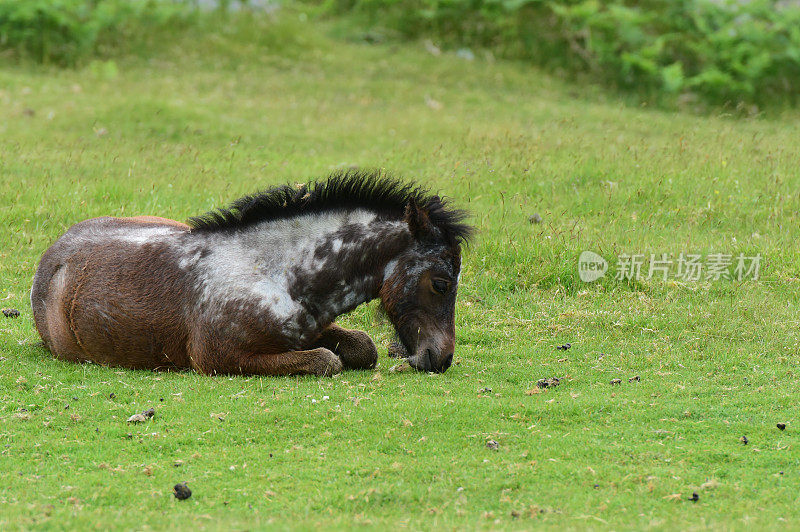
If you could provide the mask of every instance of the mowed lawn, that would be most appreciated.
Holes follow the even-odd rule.
[[[2,64],[0,84],[0,307],[18,308],[22,316],[0,320],[0,528],[167,529],[347,528],[356,524],[393,528],[579,529],[763,529],[800,527],[800,296],[800,141],[799,114],[746,118],[721,110],[702,116],[627,105],[594,88],[569,84],[522,64],[428,53],[422,43],[370,45],[352,38],[330,38],[331,26],[288,20],[243,25],[236,31],[175,35],[147,54],[127,55],[70,70]],[[155,373],[58,362],[38,345],[28,296],[39,255],[71,224],[95,216],[159,215],[182,220],[272,184],[305,181],[352,165],[383,168],[428,185],[471,211],[479,233],[465,253],[457,310],[456,362],[446,374],[393,373],[385,350],[393,331],[373,301],[339,321],[370,332],[382,353],[378,369],[326,378],[205,377],[190,373]],[[760,280],[615,280],[616,256],[649,253],[762,255]],[[578,257],[583,250],[597,251],[611,263],[606,277],[589,285],[578,279]],[[145,424],[128,425],[127,418],[152,406],[157,415]],[[186,480],[194,495],[184,502],[172,497],[172,486]],[[538,390],[537,379],[561,377],[557,388]]]

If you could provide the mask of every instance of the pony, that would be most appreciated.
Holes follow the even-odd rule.
[[[154,216],[92,218],[74,225],[43,254],[32,283],[31,302],[35,325],[47,349],[58,359],[138,369],[192,369],[203,374],[302,375],[332,376],[346,369],[374,368],[378,357],[376,346],[365,332],[338,327],[334,319],[378,297],[406,352],[409,365],[422,371],[445,372],[452,363],[455,345],[454,312],[461,265],[461,247],[473,233],[465,212],[450,207],[449,202],[412,183],[406,183],[377,171],[348,170],[304,185],[281,185],[234,201],[230,207],[217,209],[183,223]]]

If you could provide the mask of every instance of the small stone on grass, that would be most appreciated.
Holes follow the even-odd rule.
[[[155,411],[153,407],[141,413],[135,414],[128,418],[127,423],[140,423],[145,421],[151,418],[155,415]]]

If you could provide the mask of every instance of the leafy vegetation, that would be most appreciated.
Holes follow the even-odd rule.
[[[575,88],[532,67],[427,52],[421,44],[355,44],[328,39],[328,26],[294,17],[275,21],[247,19],[201,31],[174,32],[149,54],[117,55],[112,69],[80,64],[72,70],[7,61],[0,74],[0,306],[20,309],[20,318],[0,318],[0,529],[152,528],[169,529],[347,528],[364,523],[382,528],[599,529],[792,529],[800,526],[800,421],[797,414],[800,339],[797,242],[800,238],[798,113],[739,120],[628,107],[604,94]],[[182,220],[268,185],[311,178],[350,165],[386,168],[427,184],[472,211],[479,233],[464,257],[457,312],[457,362],[446,374],[392,373],[385,349],[392,331],[371,303],[343,318],[343,324],[368,330],[381,348],[380,368],[328,378],[203,377],[192,373],[154,373],[58,362],[39,346],[27,297],[41,253],[72,224],[91,216],[155,214]],[[577,258],[586,249],[610,259],[623,253],[761,253],[761,280],[626,283],[607,276],[591,285],[578,280]],[[141,425],[128,425],[125,419],[152,406],[156,416]],[[184,480],[194,494],[186,501],[175,500],[171,488]],[[539,390],[537,380],[560,376],[558,387]]]
[[[674,101],[677,94],[685,98],[698,97],[716,103],[756,102],[761,104],[796,101],[796,87],[800,80],[800,7],[788,2],[780,5],[768,0],[738,1],[690,0],[609,1],[585,0],[552,1],[536,0],[419,0],[411,2],[396,2],[392,0],[336,0],[323,4],[329,11],[355,13],[366,17],[367,25],[392,29],[407,37],[415,38],[433,36],[452,46],[479,46],[495,50],[507,57],[520,57],[554,69],[586,74],[591,78],[647,96],[661,95],[661,101]]]
[[[344,13],[379,31],[391,30],[406,38],[432,37],[450,46],[483,47],[507,57],[524,58],[542,66],[599,81],[665,103],[702,100],[719,104],[795,104],[800,72],[800,8],[789,2],[777,5],[773,1],[661,0],[600,2],[596,0],[419,0],[399,2],[392,0],[299,0],[286,4],[317,13]],[[0,4],[0,49],[43,63],[69,65],[108,54],[142,40],[147,34],[179,23],[197,25],[210,18],[199,13],[197,2],[184,0],[3,0]],[[220,0],[217,15],[225,13],[231,2]],[[235,5],[247,9],[247,1]]]
[[[80,61],[103,53],[104,46],[116,48],[130,39],[136,39],[136,32],[147,31],[175,22],[188,12],[178,4],[162,0],[1,0],[0,5],[0,50],[4,49],[21,58],[28,58],[40,63],[52,63],[62,65],[74,65]]]

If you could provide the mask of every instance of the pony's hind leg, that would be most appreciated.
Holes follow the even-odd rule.
[[[329,349],[339,356],[347,369],[369,369],[375,367],[378,357],[376,346],[370,337],[363,331],[346,329],[332,323],[322,333],[314,345]]]
[[[321,347],[302,351],[292,351],[275,354],[244,354],[222,357],[211,355],[192,356],[193,367],[199,372],[207,374],[234,374],[282,376],[291,375],[307,375],[330,376],[340,373],[343,367],[342,361],[330,350]]]
[[[31,303],[35,325],[43,341],[44,346],[58,359],[79,362],[83,360],[82,351],[70,326],[68,314],[71,298],[74,293],[73,280],[69,277],[68,266],[53,259],[53,253],[48,252],[43,258],[36,273],[31,293]]]

